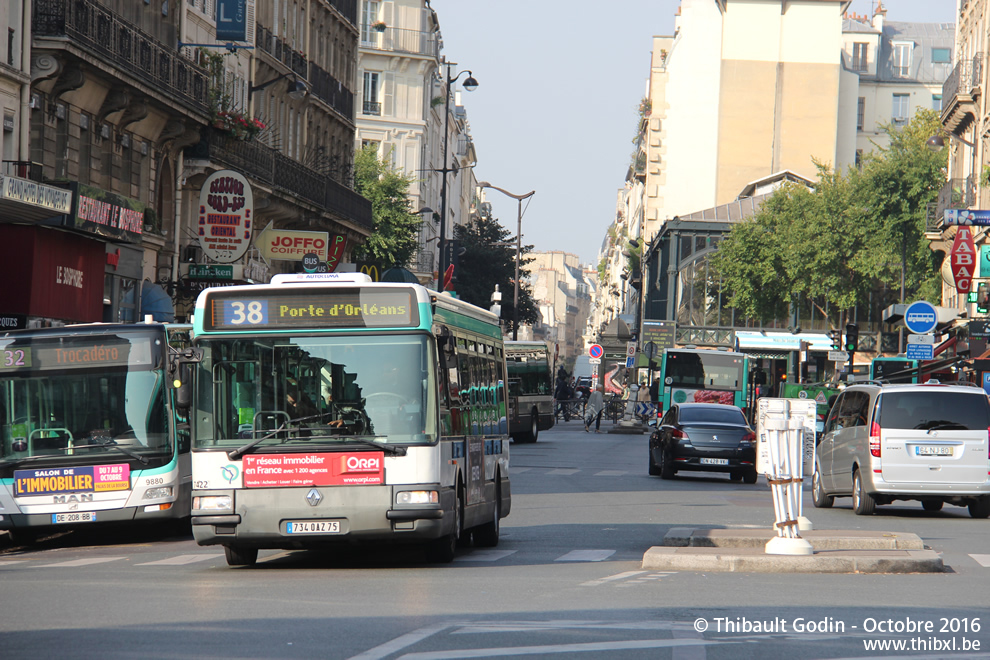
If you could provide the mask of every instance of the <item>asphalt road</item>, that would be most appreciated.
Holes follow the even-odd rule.
[[[754,658],[990,658],[990,520],[972,520],[965,509],[948,506],[933,515],[914,502],[882,507],[871,517],[854,516],[847,498],[828,511],[813,509],[807,496],[805,513],[819,529],[868,529],[916,533],[943,556],[948,572],[922,575],[837,575],[656,572],[641,569],[642,554],[672,527],[769,528],[774,518],[769,490],[762,478],[755,486],[730,482],[726,476],[685,475],[668,482],[647,475],[646,435],[628,435],[586,432],[576,420],[542,433],[538,444],[511,445],[513,505],[497,549],[463,548],[452,565],[432,565],[410,548],[367,549],[347,552],[263,551],[256,568],[229,568],[218,548],[197,546],[190,536],[153,534],[70,534],[27,548],[5,547],[0,558],[0,658],[367,658],[416,660],[466,658],[639,658],[684,660]]]

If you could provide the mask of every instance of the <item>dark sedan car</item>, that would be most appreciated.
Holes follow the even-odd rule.
[[[740,408],[731,405],[700,403],[674,404],[663,416],[649,440],[649,474],[670,480],[678,470],[727,472],[732,480],[753,483],[757,482],[756,461],[756,435],[747,422]]]

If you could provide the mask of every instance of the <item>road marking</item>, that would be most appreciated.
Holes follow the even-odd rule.
[[[629,571],[583,583],[579,586],[598,586],[605,583],[621,580],[638,575],[642,575],[646,571]]]
[[[492,562],[497,561],[517,552],[516,550],[504,550],[483,549],[479,550],[474,550],[468,554],[455,557],[454,562]]]
[[[28,560],[4,560],[0,562],[0,568],[8,566],[17,564],[26,563]]]
[[[663,639],[659,640],[639,640],[612,642],[602,642],[490,648],[480,649],[458,649],[445,651],[410,653],[399,656],[399,660],[448,660],[510,656],[550,654],[594,653],[606,653],[614,651],[659,648],[675,648],[685,646],[697,646],[712,645],[724,643],[716,640]]]
[[[175,565],[185,565],[207,560],[223,557],[224,555],[219,553],[209,554],[197,554],[181,555],[165,559],[137,564],[135,566]]]
[[[73,567],[92,565],[127,559],[126,557],[100,557],[98,558],[92,558],[73,560],[52,564],[47,564],[42,567],[46,568]]]
[[[617,551],[613,550],[574,550],[554,560],[560,562],[593,562],[602,561],[613,555]]]
[[[580,469],[553,469],[545,474],[552,475],[556,475],[569,476],[577,473],[581,471]]]
[[[705,660],[707,656],[707,649],[702,646],[679,646],[672,649],[671,660]],[[670,632],[675,640],[688,640],[703,641],[703,635],[694,629],[674,629]]]
[[[511,471],[515,473],[520,473],[528,471],[532,468],[529,467],[510,467]]]
[[[604,470],[596,473],[592,476],[609,476],[611,477],[628,475],[628,471],[612,470]]]
[[[969,556],[973,558],[973,559],[983,567],[990,568],[990,554],[970,554]]]
[[[450,627],[455,627],[457,623],[442,623],[436,625],[418,629],[352,657],[348,660],[380,660],[417,643]]]

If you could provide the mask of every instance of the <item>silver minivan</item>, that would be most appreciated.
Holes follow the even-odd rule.
[[[917,500],[928,511],[939,511],[945,503],[967,507],[973,518],[987,518],[990,514],[990,399],[981,388],[931,382],[923,384],[892,385],[869,383],[852,385],[843,391],[832,405],[816,450],[816,465],[812,480],[813,500],[817,508],[831,507],[835,497],[851,496],[855,513],[861,515],[873,514],[876,506],[899,500]]]

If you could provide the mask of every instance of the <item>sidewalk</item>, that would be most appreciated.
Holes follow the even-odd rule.
[[[708,572],[794,573],[938,573],[946,571],[940,554],[925,548],[921,538],[914,534],[877,531],[847,530],[811,530],[800,533],[812,546],[815,554],[799,556],[765,554],[764,546],[774,535],[771,530],[745,529],[701,529],[680,527],[673,528],[665,535],[662,546],[651,547],[644,555],[642,565],[643,569]]]

